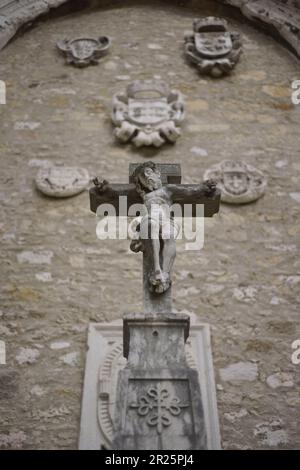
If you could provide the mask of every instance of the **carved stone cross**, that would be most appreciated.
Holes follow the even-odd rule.
[[[172,311],[171,296],[171,271],[176,254],[175,240],[178,229],[171,209],[177,207],[182,208],[181,215],[185,216],[185,207],[189,205],[189,216],[199,216],[198,208],[201,204],[204,209],[203,213],[204,217],[211,217],[219,210],[220,194],[211,180],[200,184],[181,184],[181,170],[179,164],[155,164],[151,162],[146,162],[142,164],[131,164],[129,168],[129,184],[110,184],[105,181],[94,180],[95,187],[90,190],[90,198],[91,210],[96,213],[99,207],[110,204],[116,209],[116,215],[128,216],[131,207],[136,204],[144,204],[147,213],[142,217],[140,225],[140,235],[138,240],[134,240],[130,245],[133,252],[143,251],[144,312],[145,313],[160,313]],[[122,197],[123,208],[125,202],[125,213],[120,214],[120,202]]]
[[[189,333],[189,315],[176,314],[172,313],[171,296],[171,272],[176,253],[175,241],[177,233],[175,210],[176,203],[181,209],[185,204],[191,204],[189,216],[197,216],[197,205],[202,204],[204,216],[209,217],[219,211],[220,193],[213,182],[209,181],[199,184],[181,184],[180,165],[146,162],[142,164],[131,164],[129,171],[129,184],[110,184],[106,181],[94,180],[95,187],[90,190],[91,211],[96,212],[100,206],[110,204],[116,209],[116,215],[122,216],[133,215],[131,211],[133,204],[140,204],[141,214],[137,236],[131,243],[132,251],[143,251],[144,311],[141,315],[133,313],[125,316],[123,320],[123,345],[124,357],[128,359],[126,368],[119,372],[117,389],[116,393],[113,448],[129,450],[152,449],[174,449],[178,450],[207,449],[207,435],[205,419],[197,371],[187,366],[184,346]]]

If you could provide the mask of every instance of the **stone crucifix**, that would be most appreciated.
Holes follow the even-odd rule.
[[[119,372],[115,403],[113,448],[126,450],[157,449],[207,449],[207,433],[198,372],[188,366],[185,355],[185,343],[189,335],[189,315],[173,314],[171,300],[172,268],[176,253],[175,241],[178,230],[174,208],[176,203],[181,207],[189,204],[191,209],[189,217],[197,215],[197,205],[201,204],[204,209],[202,214],[209,218],[219,210],[220,192],[212,181],[196,184],[181,184],[181,172],[179,164],[156,164],[151,161],[139,164],[131,164],[129,170],[129,184],[110,184],[106,181],[94,180],[95,185],[90,191],[91,210],[96,213],[100,206],[105,207],[110,204],[114,207],[116,216],[139,215],[140,219],[136,237],[131,241],[131,250],[143,252],[144,313],[131,313],[123,317],[123,352],[127,362],[126,367]],[[132,214],[132,210],[134,204],[140,204],[141,210],[138,214]],[[124,215],[124,198],[126,202]]]
[[[204,208],[204,217],[212,217],[219,209],[220,195],[213,181],[209,180],[199,184],[181,184],[181,170],[179,164],[156,164],[150,161],[140,164],[131,164],[129,170],[129,184],[110,184],[106,181],[94,180],[95,187],[90,190],[90,196],[91,210],[95,213],[101,204],[111,203],[116,210],[117,215],[127,215],[129,208],[134,204],[143,204],[144,210],[138,228],[138,237],[131,242],[131,250],[135,252],[143,252],[144,307],[144,313],[156,312],[156,313],[172,311],[171,296],[171,286],[172,282],[171,273],[176,254],[176,239],[179,229],[171,209],[177,204],[182,208],[184,217],[184,205],[189,204],[191,208],[191,215],[196,216],[196,206],[202,204]],[[119,214],[119,197],[127,197],[127,214]]]

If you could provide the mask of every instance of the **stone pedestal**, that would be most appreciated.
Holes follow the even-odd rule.
[[[123,337],[124,355],[128,360],[127,365],[119,374],[117,390],[114,427],[115,431],[113,445],[114,449],[136,450],[147,449],[156,450],[167,449],[176,450],[207,449],[207,443],[203,408],[197,371],[187,365],[185,354],[185,342],[189,334],[189,319],[188,315],[168,314],[155,314],[149,315],[137,314],[124,317]]]
[[[114,436],[114,422],[118,376],[120,371],[126,369],[128,360],[123,357],[123,323],[121,319],[110,323],[93,323],[89,325],[87,353],[82,403],[79,445],[79,449],[86,450],[112,449],[112,444]],[[200,385],[207,437],[207,447],[211,450],[217,450],[221,449],[215,382],[210,337],[210,328],[208,324],[195,323],[195,318],[191,317],[191,324],[190,333],[185,345],[185,355],[188,368],[197,371],[197,379]],[[124,349],[128,349],[128,341]]]

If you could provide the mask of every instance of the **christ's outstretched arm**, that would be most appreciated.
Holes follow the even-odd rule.
[[[136,191],[136,186],[133,184],[116,184],[112,183],[112,184],[105,180],[101,180],[96,177],[93,181],[97,193],[101,195],[110,196],[114,199],[118,198],[120,196],[126,196],[131,197],[137,199],[141,199]],[[137,202],[139,201],[134,201]]]
[[[211,180],[208,180],[204,182],[199,184],[168,184],[167,189],[171,192],[172,196],[176,202],[189,202],[190,199],[193,200],[198,197],[202,197],[206,198],[208,197],[212,198],[219,194],[215,181]]]

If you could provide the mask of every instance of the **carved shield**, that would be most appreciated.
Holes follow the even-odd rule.
[[[171,111],[166,99],[164,98],[155,100],[155,99],[136,100],[138,99],[129,99],[128,104],[128,114],[130,121],[140,126],[155,125],[160,123],[170,118]]]
[[[90,39],[76,39],[76,40],[71,41],[70,46],[73,56],[77,58],[82,60],[87,59],[93,54],[95,50],[98,46],[98,42],[96,40]]]
[[[221,57],[227,55],[232,49],[232,41],[231,36],[229,32],[207,32],[203,33],[195,33],[195,44],[198,52],[205,56],[209,58]]]

